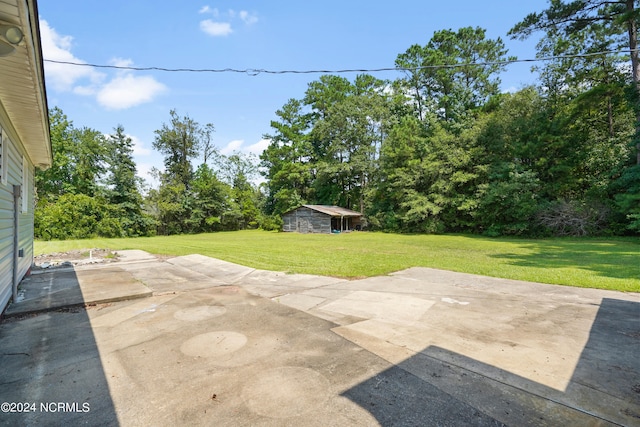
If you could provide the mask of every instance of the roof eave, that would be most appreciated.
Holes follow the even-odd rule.
[[[52,165],[52,148],[50,139],[48,111],[38,13],[36,0],[9,0],[11,8],[5,9],[12,11],[7,14],[0,15],[0,19],[20,27],[24,35],[23,41],[16,47],[16,51],[8,56],[0,57],[0,70],[3,74],[3,84],[0,84],[0,114],[5,117],[5,128],[9,136],[21,144],[32,163],[43,170]]]

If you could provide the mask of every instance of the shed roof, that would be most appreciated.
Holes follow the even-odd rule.
[[[358,212],[348,209],[336,206],[320,205],[303,205],[304,207],[315,210],[319,212],[324,213],[333,217],[359,217],[363,215]]]

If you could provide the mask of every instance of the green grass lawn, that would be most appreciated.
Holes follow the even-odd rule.
[[[104,248],[113,250],[140,249],[156,254],[174,255],[201,254],[259,269],[354,278],[381,275],[415,266],[429,267],[496,277],[574,286],[640,292],[640,239],[500,239],[461,235],[404,235],[380,233],[353,233],[334,235],[320,235],[268,232],[253,230],[194,235],[162,236],[148,238],[104,239],[35,242],[35,254],[59,252],[75,249]]]

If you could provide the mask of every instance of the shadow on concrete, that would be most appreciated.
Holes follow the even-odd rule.
[[[430,346],[404,361],[346,391],[343,395],[371,413],[382,426],[449,425],[574,425],[588,425],[599,424],[603,421],[622,426],[640,425],[640,304],[634,302],[605,298],[602,302],[589,334],[588,341],[581,353],[566,390],[557,390],[499,368],[437,346]],[[405,376],[399,376],[398,371],[405,371]]]
[[[18,297],[16,301],[12,301],[5,311],[3,316],[8,317],[25,314],[30,314],[47,311],[58,308],[76,306],[82,306],[85,302],[76,271],[71,267],[59,269],[53,269],[36,273],[24,278],[20,284],[18,290]]]
[[[403,364],[389,368],[341,394],[372,414],[381,426],[504,426],[504,424],[463,401],[449,394],[417,375],[413,375]],[[410,362],[415,363],[417,359]]]
[[[581,355],[566,392],[569,397],[577,397],[584,393],[584,388],[597,390],[602,396],[595,402],[604,405],[608,396],[615,398],[620,406],[608,408],[621,416],[621,421],[626,421],[625,425],[640,425],[640,304],[635,302],[606,298],[602,301],[595,320],[590,332],[589,339]]]
[[[99,351],[87,312],[84,307],[76,305],[70,308],[60,308],[50,311],[5,318],[0,321],[0,401],[3,405],[0,417],[0,425],[14,426],[21,425],[27,426],[93,425],[116,426],[118,421],[101,360]],[[82,295],[75,271],[64,271],[65,286],[59,291],[73,301],[82,300]],[[38,275],[31,278],[53,282],[54,275]]]

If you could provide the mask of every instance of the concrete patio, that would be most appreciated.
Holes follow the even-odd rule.
[[[120,251],[120,262],[41,271],[22,282],[20,302],[10,305],[0,326],[0,402],[14,403],[0,415],[1,425],[229,425],[364,426],[473,425],[562,426],[640,425],[640,294],[625,293],[520,282],[416,267],[386,276],[351,281],[335,278],[261,271],[198,255],[162,260],[140,251]]]

